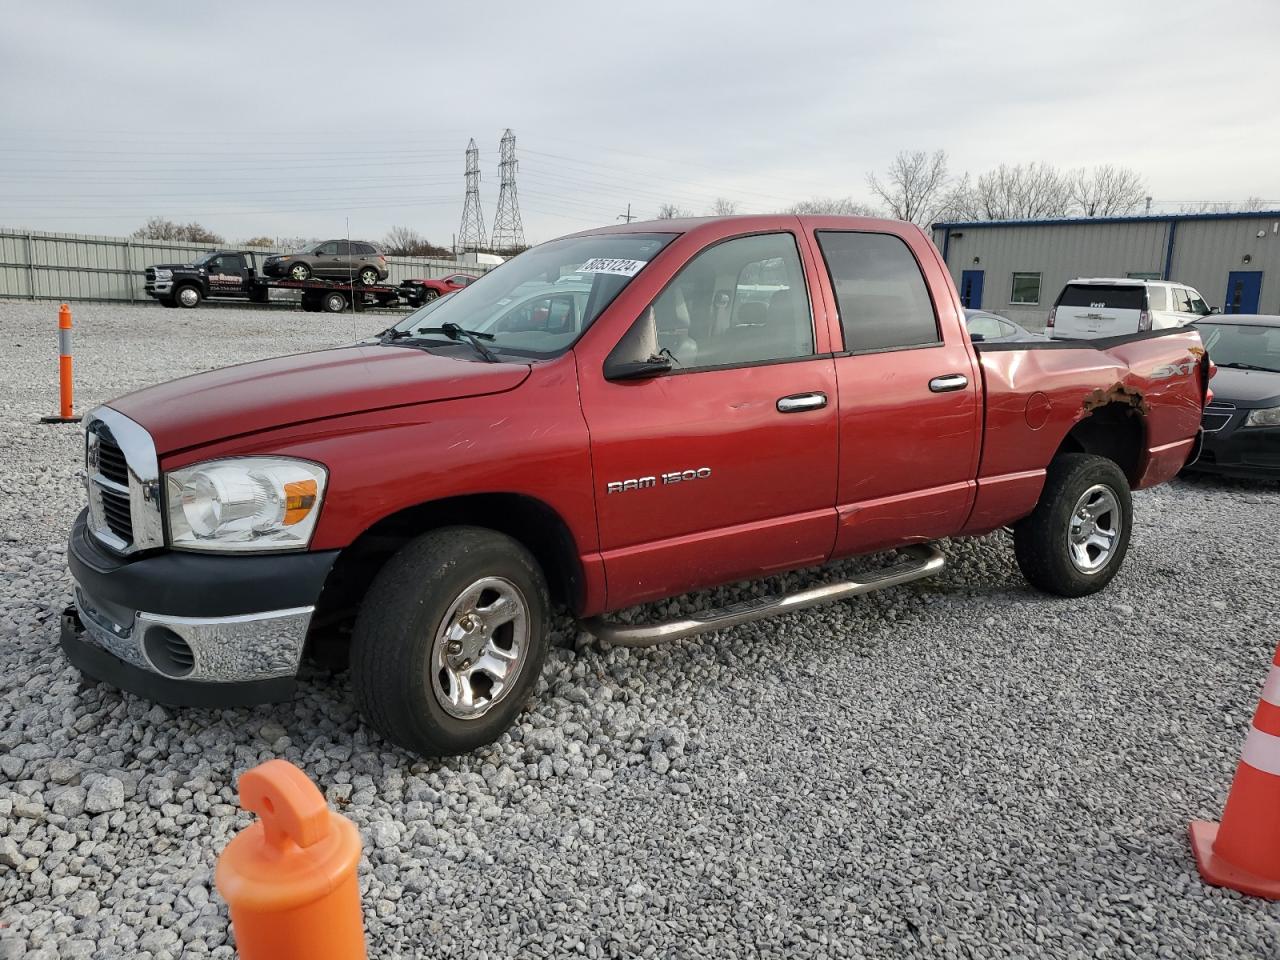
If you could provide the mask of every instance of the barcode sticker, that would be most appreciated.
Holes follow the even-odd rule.
[[[634,276],[646,265],[647,261],[613,258],[592,258],[577,268],[576,272],[585,273],[601,273],[618,275],[630,277]]]

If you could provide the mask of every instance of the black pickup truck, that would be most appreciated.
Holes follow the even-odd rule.
[[[274,279],[262,275],[257,252],[242,250],[224,250],[209,253],[187,264],[160,264],[147,267],[145,273],[145,293],[167,307],[195,308],[204,300],[245,300],[255,303],[267,303],[270,289],[298,290],[301,294],[301,304],[304,310],[335,312],[372,305],[392,306],[400,302],[397,288],[384,284],[365,285],[358,282]]]

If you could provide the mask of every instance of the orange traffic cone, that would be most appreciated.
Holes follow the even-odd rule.
[[[1280,648],[1276,653],[1245,743],[1220,824],[1194,820],[1190,825],[1190,840],[1200,873],[1206,882],[1267,899],[1280,900]]]
[[[367,956],[357,878],[361,841],[354,823],[329,809],[321,793],[302,771],[285,760],[273,759],[246,772],[239,780],[241,806],[258,814],[260,820],[235,836],[220,855],[215,872],[216,887],[229,905],[238,951],[242,960],[366,960]]]

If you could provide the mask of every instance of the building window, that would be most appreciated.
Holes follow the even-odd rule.
[[[1010,304],[1038,305],[1040,300],[1041,273],[1014,273],[1012,276]]]

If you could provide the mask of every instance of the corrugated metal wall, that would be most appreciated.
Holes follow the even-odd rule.
[[[1258,309],[1261,313],[1280,315],[1280,217],[1185,221],[1179,223],[1176,230],[1171,278],[1185,282],[1195,287],[1211,306],[1223,307],[1227,295],[1228,276],[1231,271],[1260,271],[1263,275]]]
[[[1168,278],[1194,286],[1211,306],[1223,306],[1230,271],[1255,270],[1263,272],[1260,312],[1280,315],[1280,220],[1273,215],[1224,219],[1155,219],[1105,223],[1071,222],[1036,224],[1001,224],[951,227],[949,240],[945,227],[934,228],[934,241],[940,250],[945,250],[948,267],[958,287],[964,270],[984,270],[983,308],[1005,315],[1035,331],[1043,328],[1049,309],[1066,282],[1076,277],[1105,276],[1124,277],[1132,273],[1164,274],[1170,230],[1174,231],[1173,258]],[[1012,276],[1016,271],[1041,273],[1041,302],[1034,306],[1009,304]]]
[[[144,289],[144,270],[150,264],[187,262],[209,251],[231,248],[174,242],[130,240],[126,238],[0,230],[0,298],[83,300],[147,301]],[[391,284],[412,277],[440,277],[459,272],[478,275],[492,268],[485,265],[461,265],[447,259],[388,257]],[[290,251],[271,249],[257,250],[262,256]]]

